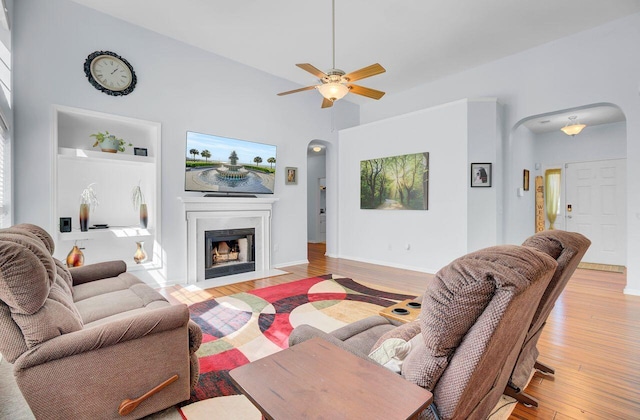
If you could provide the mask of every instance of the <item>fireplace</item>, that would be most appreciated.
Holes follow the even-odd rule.
[[[255,271],[255,228],[247,228],[245,229],[236,229],[208,230],[204,232],[204,247],[205,279]]]
[[[182,197],[187,224],[187,283],[204,287],[216,287],[228,284],[276,275],[285,273],[271,267],[271,255],[270,251],[271,235],[271,221],[272,207],[278,198],[224,197]],[[254,268],[250,271],[237,274],[222,274],[217,277],[205,278],[205,270],[215,265],[209,260],[214,249],[213,244],[209,250],[205,250],[205,231],[216,231],[244,230],[250,229],[254,230],[251,247],[248,239],[246,248],[252,250]],[[235,245],[223,239],[230,250],[236,249]],[[243,241],[237,245],[239,259],[240,250],[244,247]],[[233,254],[227,258],[233,262],[237,255]],[[237,262],[238,264],[248,263],[248,261]],[[226,257],[221,257],[217,260],[222,261]],[[218,255],[222,253],[218,248]]]

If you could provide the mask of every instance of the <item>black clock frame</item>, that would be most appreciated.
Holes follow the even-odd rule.
[[[130,94],[135,88],[137,81],[137,77],[131,64],[124,58],[110,51],[95,51],[88,56],[84,64],[84,72],[90,84],[98,90],[112,96],[124,96]],[[122,61],[129,69],[132,75],[131,84],[125,89],[121,91],[115,91],[105,87],[95,80],[91,72],[91,65],[94,59],[103,55],[107,55],[112,56]]]

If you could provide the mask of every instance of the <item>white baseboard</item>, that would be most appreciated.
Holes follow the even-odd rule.
[[[276,264],[273,266],[276,268],[282,268],[290,266],[306,264],[310,263],[309,262],[308,260],[301,260],[297,261],[293,261],[284,263]]]
[[[627,295],[631,295],[640,296],[640,289],[634,289],[626,287],[625,287],[623,291],[623,293]]]
[[[395,268],[408,270],[423,273],[434,274],[440,269],[427,268],[410,266],[401,264],[392,263],[385,261],[380,261],[363,258],[356,257],[345,255],[341,255],[333,257],[335,258],[345,259],[350,260],[372,264]]]

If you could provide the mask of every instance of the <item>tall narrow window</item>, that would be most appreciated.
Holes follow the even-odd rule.
[[[553,231],[556,218],[560,211],[561,176],[561,169],[550,169],[545,171],[545,207],[547,218],[549,221],[549,229]]]
[[[6,212],[4,203],[5,203],[4,197],[5,191],[4,193],[5,175],[5,167],[4,163],[5,159],[5,145],[4,136],[2,136],[2,132],[0,130],[0,228],[7,227],[8,222],[7,221],[8,218],[4,217]]]
[[[12,113],[11,76],[11,53],[4,42],[0,42],[0,228],[8,227],[12,224],[11,209],[11,169],[12,165],[11,158],[11,133],[9,129],[9,124]],[[9,31],[8,21],[2,22],[0,18],[0,31]],[[6,7],[4,15],[0,10],[0,17],[6,18]],[[2,1],[0,7],[4,7],[4,1]]]

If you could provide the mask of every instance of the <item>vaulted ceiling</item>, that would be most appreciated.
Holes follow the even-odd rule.
[[[357,83],[392,94],[523,51],[640,11],[640,0],[406,0],[400,1],[378,0],[335,0],[336,68],[350,72],[377,62],[386,67],[386,72]],[[295,63],[310,63],[322,71],[332,68],[332,0],[233,0],[72,0],[82,5],[293,82],[291,89],[317,84],[318,80],[313,75],[296,67]],[[566,124],[567,116],[576,112],[568,111],[541,116],[526,122],[525,126],[537,133],[554,130]],[[589,125],[625,120],[619,110],[606,107],[579,111],[578,117]],[[372,100],[350,94],[346,99],[359,104]],[[297,94],[314,94],[310,91]]]
[[[349,72],[377,62],[386,67],[387,73],[367,79],[365,85],[391,94],[567,36],[640,11],[640,0],[440,0],[436,1],[414,0],[392,1],[386,0],[336,0],[336,67]],[[292,89],[316,83],[314,76],[295,67],[295,63],[310,63],[324,71],[332,67],[332,31],[331,0],[306,1],[302,0],[179,0],[73,0],[80,4],[291,81]]]

